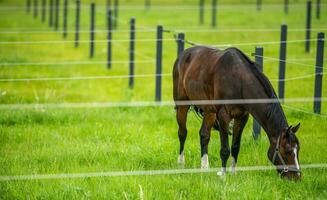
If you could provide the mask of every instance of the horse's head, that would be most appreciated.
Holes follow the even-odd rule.
[[[296,127],[291,126],[285,129],[284,128],[276,141],[276,143],[272,143],[270,147],[268,152],[268,156],[272,163],[277,166],[277,170],[281,176],[289,179],[300,180],[301,176],[298,158],[299,148],[300,150],[299,142],[295,134],[299,130],[300,124],[294,126]]]

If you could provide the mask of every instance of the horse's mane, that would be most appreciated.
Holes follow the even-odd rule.
[[[248,66],[250,67],[252,72],[258,80],[260,82],[269,98],[277,98],[277,96],[273,88],[273,87],[268,79],[259,69],[259,68],[258,64],[253,61],[245,54],[240,50],[237,48],[233,47],[231,48],[227,48],[229,49],[236,50],[240,56],[241,55],[249,64]]]
[[[249,64],[248,66],[250,67],[252,72],[263,87],[265,91],[265,92],[268,96],[268,98],[277,99],[278,99],[273,87],[268,79],[259,69],[259,68],[258,64],[254,62],[245,54],[240,50],[236,48],[228,48],[237,51],[239,55],[241,55]],[[275,125],[275,127],[279,127],[277,126],[280,125],[283,127],[288,127],[287,121],[285,115],[281,106],[279,102],[277,103],[270,103],[268,104],[267,117],[270,118]]]

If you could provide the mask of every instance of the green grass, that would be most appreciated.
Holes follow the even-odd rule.
[[[0,119],[0,176],[34,174],[76,173],[139,170],[176,169],[179,144],[177,134],[177,126],[173,107],[147,107],[145,108],[99,108],[53,109],[41,108],[25,110],[13,109],[1,110]],[[327,199],[327,169],[303,169],[303,178],[301,182],[296,183],[279,179],[275,171],[249,172],[239,172],[220,179],[215,173],[121,177],[110,177],[0,182],[0,199],[141,199],[141,189],[145,199],[241,199]],[[136,78],[134,90],[129,90],[127,79],[70,81],[24,82],[0,82],[0,104],[38,103],[148,101],[154,101],[154,78]],[[89,59],[89,43],[84,43],[76,50],[72,44],[42,45],[0,45],[0,78],[51,77],[114,75],[126,75],[128,71],[128,64],[113,64],[112,70],[107,70],[105,65],[7,66],[1,63],[83,61],[106,61],[106,43],[96,43],[96,54],[94,59]],[[281,5],[270,5],[281,1],[268,1],[261,12],[257,12],[254,5],[230,7],[230,3],[247,4],[256,1],[234,1],[218,1],[225,6],[218,13],[218,29],[223,30],[243,28],[248,29],[270,28],[279,29],[281,23],[287,23],[290,29],[304,28],[305,8],[304,1],[298,1],[296,5],[290,0],[290,14],[285,16]],[[323,163],[327,161],[326,118],[285,109],[286,115],[290,124],[301,122],[301,128],[298,134],[301,145],[300,164]],[[157,8],[149,11],[139,10],[121,10],[119,26],[120,30],[128,30],[128,21],[130,17],[135,16],[138,29],[144,27],[155,29],[156,25],[161,24],[168,29],[211,29],[209,24],[210,12],[206,12],[206,25],[198,26],[197,9],[176,10],[166,11]],[[188,40],[209,44],[278,41],[281,33],[276,32],[249,32],[185,33]],[[238,165],[243,166],[271,165],[266,155],[269,143],[264,132],[256,142],[252,137],[252,123],[250,119],[244,131]],[[20,28],[32,30],[50,30],[47,25],[18,9],[12,11],[0,10],[0,31],[14,31]],[[198,168],[200,164],[200,149],[198,131],[201,124],[191,112],[188,121],[189,134],[186,143],[186,168]],[[313,97],[314,78],[286,82],[286,97]],[[316,50],[316,42],[311,42],[311,53],[304,53],[304,43],[289,43],[287,49],[287,59],[313,59],[296,61],[314,66]],[[0,34],[0,41],[16,41],[63,40],[60,32],[52,32],[45,34]],[[176,56],[176,45],[174,41],[164,41],[163,73],[170,73]],[[155,58],[155,42],[136,42],[136,60],[150,60]],[[221,167],[219,155],[220,142],[217,132],[213,131],[209,147],[209,159],[211,167]],[[286,77],[293,77],[314,73],[314,68],[287,63]],[[128,43],[113,43],[113,61],[128,61]],[[264,60],[264,72],[271,79],[278,79],[278,62]],[[318,29],[326,30],[327,26],[326,20],[327,12],[323,12],[320,20],[312,19],[313,29],[312,38],[316,37]],[[172,77],[163,77],[163,101],[172,100]],[[136,64],[136,74],[155,73],[154,60],[153,63]],[[186,0],[174,1],[160,0],[153,5],[196,5],[197,1]],[[277,58],[279,54],[279,44],[274,45],[264,45],[264,56]],[[105,9],[97,7],[97,29],[105,29]],[[89,30],[89,7],[82,9],[82,29]],[[288,40],[303,40],[304,31],[288,33]],[[311,111],[313,107],[312,103],[287,104],[287,105]],[[137,31],[137,39],[155,38],[155,32],[142,33]],[[25,2],[2,0],[0,6],[16,5],[23,6]],[[74,30],[74,9],[69,11],[69,30]],[[143,1],[137,0],[121,1],[122,5],[143,5]],[[239,46],[247,55],[254,51],[255,45]],[[128,39],[128,33],[116,32],[113,39]],[[327,80],[323,78],[323,97],[327,92]],[[322,114],[327,115],[327,102],[322,103]],[[105,39],[105,34],[96,33],[96,40]],[[90,35],[81,32],[81,40],[88,40]],[[74,40],[74,33],[69,33],[67,40]],[[164,38],[171,39],[174,35],[165,33]],[[325,3],[321,10],[327,10]],[[91,1],[83,1],[86,6]],[[277,89],[277,82],[272,83]]]

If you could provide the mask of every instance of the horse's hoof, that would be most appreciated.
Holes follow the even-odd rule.
[[[227,173],[224,171],[220,171],[216,173],[218,174],[217,175],[219,176],[223,176]]]
[[[221,177],[225,175],[226,173],[226,168],[224,167],[220,170],[222,171],[217,172],[217,175]]]
[[[203,170],[209,169],[209,165],[202,165],[201,163],[201,169],[205,169]]]

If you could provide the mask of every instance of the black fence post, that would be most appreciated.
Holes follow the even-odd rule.
[[[281,39],[280,43],[279,68],[278,93],[279,98],[283,101],[284,97],[285,80],[286,62],[287,43],[287,26],[288,25],[285,24],[281,25]]]
[[[163,28],[160,24],[158,27],[157,25],[157,41],[156,58],[156,72],[155,77],[156,75],[155,95],[155,100],[159,102],[161,101],[161,82],[162,76],[161,78],[162,68],[162,46],[163,32]]]
[[[38,0],[34,0],[34,18],[37,18],[38,14]]]
[[[55,2],[55,30],[58,30],[59,28],[59,10],[60,2],[61,1],[57,0]]]
[[[53,0],[50,0],[49,3],[49,27],[52,27],[53,25]]]
[[[311,0],[307,1],[307,7],[306,24],[306,36],[305,47],[305,51],[308,52],[310,51],[310,40],[311,24]]]
[[[114,21],[113,19],[114,24],[113,25],[114,29],[117,29],[118,27],[118,14],[119,10],[118,12],[119,8],[119,0],[114,0]]]
[[[94,29],[95,27],[95,3],[91,3],[91,12],[90,29],[90,58],[93,58],[94,56],[94,47],[95,43],[94,45],[95,33]]]
[[[27,0],[26,3],[26,13],[30,13],[31,7],[31,0]]]
[[[149,10],[151,6],[151,0],[145,0],[145,6],[146,10]]]
[[[131,18],[130,23],[130,46],[129,53],[130,57],[129,68],[129,87],[132,88],[134,87],[134,62],[135,40],[135,18]]]
[[[263,71],[263,47],[256,47],[255,52],[255,61],[257,65],[258,66],[260,71]],[[261,128],[260,124],[253,118],[253,135],[254,139],[257,139],[258,138],[260,134]]]
[[[112,12],[110,8],[107,12],[108,12],[107,17],[108,18],[107,21],[107,26],[108,30],[107,37],[107,68],[110,69],[111,69],[111,65],[112,51],[112,42],[111,44],[112,36],[112,25],[113,27]]]
[[[66,38],[67,38],[67,27],[68,11],[68,0],[64,0],[64,6],[63,21],[63,37]]]
[[[318,32],[317,51],[316,62],[315,79],[314,98],[315,98],[314,105],[314,112],[318,114],[322,113],[321,112],[321,104],[322,90],[323,69],[324,45],[324,33],[320,32],[319,34]]]
[[[319,19],[320,19],[321,4],[321,1],[319,0],[317,0],[316,7],[316,18]]]
[[[46,0],[42,0],[42,6],[41,19],[43,23],[45,22],[46,18]]]
[[[284,10],[285,14],[288,14],[289,6],[289,0],[284,0]]]
[[[199,0],[199,19],[200,25],[203,25],[204,23],[204,5],[205,7],[204,2],[205,4],[204,0]]]
[[[212,0],[212,27],[216,27],[216,26],[217,22],[216,24],[217,12],[217,0]]]
[[[256,3],[256,5],[257,11],[261,11],[262,7],[262,0],[257,0]]]
[[[111,0],[106,0],[106,12],[108,15],[108,10],[111,9]]]
[[[79,43],[79,36],[80,20],[80,0],[76,0],[76,11],[75,26],[75,47],[78,47]]]
[[[179,56],[184,50],[185,38],[185,34],[183,33],[178,33],[177,38],[177,57],[179,57]]]

